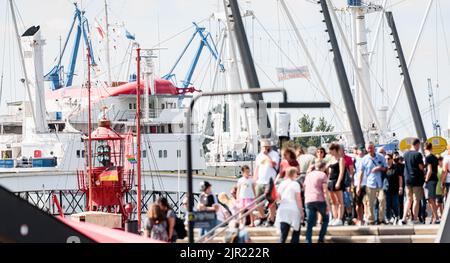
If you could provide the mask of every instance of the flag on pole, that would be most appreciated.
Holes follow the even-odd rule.
[[[134,166],[137,162],[136,158],[134,157],[136,156],[134,146],[134,140],[133,136],[132,131],[130,128],[125,137],[124,153],[127,160],[124,164],[124,170],[125,174],[129,173],[133,170]]]
[[[277,73],[278,81],[282,81],[284,80],[300,78],[309,79],[310,75],[309,70],[307,66],[300,66],[302,67],[288,68],[276,68]]]
[[[127,39],[132,40],[134,41],[135,39],[135,35],[131,34],[129,31],[125,29],[125,34]]]
[[[137,161],[134,155],[127,155],[126,157],[128,161],[132,164],[136,164],[137,162]]]
[[[118,171],[116,166],[113,166],[108,168],[99,175],[100,179],[100,181],[117,181],[119,180],[118,175]]]
[[[99,36],[100,40],[103,40],[105,36],[105,33],[103,29],[97,19],[95,19],[95,27]]]

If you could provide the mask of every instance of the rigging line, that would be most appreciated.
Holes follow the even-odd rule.
[[[162,44],[166,43],[171,40],[187,32],[193,28],[194,27],[192,24],[191,26],[187,27],[181,31],[163,40],[152,46],[152,48],[154,48],[158,47]],[[199,25],[208,20],[209,20],[209,17],[203,19],[196,23],[199,24]]]
[[[447,33],[446,28],[445,30],[444,20],[442,12],[442,8],[440,8],[439,7],[440,13],[441,25],[443,33],[444,41],[445,44],[447,57],[449,65],[450,65],[450,51],[448,42]],[[440,7],[440,1],[437,1],[437,3],[439,6]]]
[[[431,107],[427,107],[422,109],[421,108],[421,113],[423,114],[427,114],[431,112]],[[397,124],[404,124],[408,122],[413,118],[411,117],[407,117],[404,119],[399,121]],[[439,103],[442,103],[449,99],[450,99],[450,96],[448,96],[439,101]],[[412,123],[413,122],[409,123],[412,124]]]
[[[407,1],[408,0],[401,0],[395,3],[393,3],[390,5],[385,7],[385,9],[390,9],[395,6],[399,5]]]

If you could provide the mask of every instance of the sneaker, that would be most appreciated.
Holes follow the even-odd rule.
[[[333,219],[329,222],[329,226],[336,226],[337,220],[335,217],[334,219]]]
[[[343,221],[340,219],[336,219],[336,220],[333,226],[343,226]]]
[[[274,222],[273,222],[269,220],[268,220],[265,225],[267,227],[273,227],[274,226]]]

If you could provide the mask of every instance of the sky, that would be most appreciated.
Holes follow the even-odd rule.
[[[213,12],[222,12],[222,0],[108,0],[109,21],[117,30],[112,37],[112,66],[115,80],[126,80],[127,59],[125,52],[130,42],[124,38],[124,28],[134,35],[142,48],[160,47],[165,48],[158,53],[157,72],[163,76],[175,62],[194,30],[192,22],[198,22],[210,32],[215,40],[219,37],[218,23],[210,17]],[[317,77],[313,75],[310,81],[302,79],[279,82],[276,78],[275,67],[294,67],[308,64],[306,57],[294,38],[292,30],[277,0],[240,0],[241,10],[252,9],[257,19],[245,18],[247,33],[262,87],[286,87],[291,101],[325,101],[318,89]],[[450,9],[450,0],[435,0],[410,70],[416,95],[428,136],[432,136],[432,129],[427,87],[427,77],[432,79],[437,107],[437,115],[443,129],[447,130],[450,97],[450,58],[448,44],[450,18],[447,14]],[[19,19],[22,30],[31,25],[41,25],[46,43],[44,61],[46,71],[52,68],[60,51],[61,40],[64,41],[72,19],[74,8],[71,0],[14,0],[20,15]],[[300,0],[286,0],[314,58],[333,100],[344,108],[333,64],[322,15],[316,1]],[[372,66],[371,96],[376,108],[387,106],[391,109],[400,81],[400,72],[387,25],[383,23]],[[21,88],[16,88],[20,70],[12,39],[11,23],[7,0],[0,0],[0,44],[0,70],[4,77],[1,110],[5,109],[5,101],[16,100],[25,94]],[[428,0],[388,0],[387,10],[393,11],[405,54],[409,59]],[[401,138],[414,135],[414,128],[408,109],[406,97],[404,91],[395,110],[391,128]],[[203,90],[211,89],[211,81],[214,69],[208,66],[212,57],[204,53],[193,79],[193,85]],[[93,28],[96,20],[103,25],[104,0],[85,0],[78,2]],[[324,116],[341,129],[336,122],[336,115],[330,110],[302,110],[291,111],[295,119],[304,113],[319,117]],[[178,80],[183,79],[198,44],[198,38],[184,57],[176,71]],[[104,49],[92,27],[92,37],[99,63],[104,68]],[[378,13],[368,14],[369,44],[373,43]],[[84,78],[84,56],[80,55],[78,60],[79,66],[75,80],[79,84]],[[349,22],[348,12],[338,11],[338,15],[347,34]],[[350,81],[353,77],[348,58],[340,41]],[[345,0],[332,0],[337,8],[345,8]],[[101,69],[98,78],[105,78],[105,71]],[[68,53],[62,63],[67,64]],[[69,41],[68,54],[72,47]],[[372,3],[384,2],[379,0]]]

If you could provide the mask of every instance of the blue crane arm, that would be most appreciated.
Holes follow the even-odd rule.
[[[182,88],[188,88],[191,83],[192,78],[199,61],[202,52],[205,46],[207,47],[213,57],[218,60],[220,69],[222,72],[225,71],[224,65],[222,63],[218,52],[210,33],[205,34],[205,27],[200,27],[194,22],[193,24],[196,30],[189,40],[178,59],[176,61],[174,65],[167,74],[162,77],[163,79],[170,80],[174,81],[175,76],[174,71],[189,47],[192,43],[194,39],[197,34],[201,39],[200,44],[195,54],[190,66],[182,83]],[[178,105],[180,106],[184,98],[184,94],[180,94],[178,100]]]
[[[76,33],[74,43],[69,61],[68,70],[66,76],[66,80],[63,87],[68,87],[72,86],[74,74],[76,66],[76,62],[78,54],[81,36],[83,36],[86,46],[89,50],[91,55],[91,64],[96,65],[91,41],[89,37],[89,26],[87,18],[84,16],[84,12],[79,9],[76,3],[74,3],[75,9],[73,20],[68,33],[63,47],[56,66],[45,76],[45,80],[51,81],[52,91],[60,88],[63,86],[61,82],[61,72],[64,66],[61,66],[61,62],[66,50],[69,41],[76,23],[78,20],[78,24],[76,27]]]
[[[173,73],[179,63],[189,47],[193,41],[196,35],[197,35],[197,31],[195,32],[194,32],[187,44],[173,66],[167,74],[162,77],[162,79],[169,80],[170,80],[174,77],[174,73]]]

